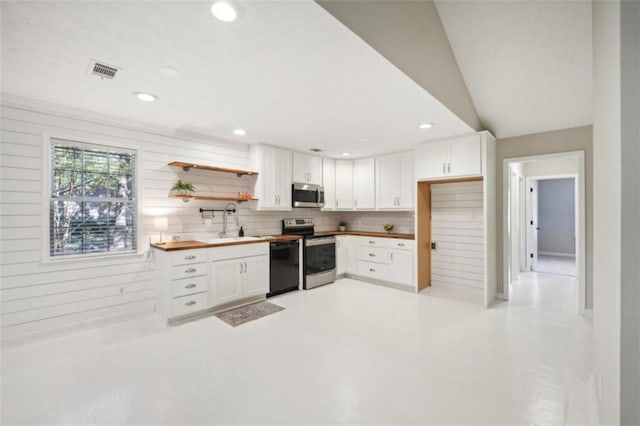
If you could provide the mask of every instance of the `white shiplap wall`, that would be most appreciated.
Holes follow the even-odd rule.
[[[432,224],[432,239],[437,245],[437,250],[432,252],[432,285],[458,285],[482,289],[484,285],[484,230],[483,207],[483,182],[463,182],[459,183],[431,184]]]
[[[140,247],[146,251],[150,240],[157,241],[158,236],[153,229],[153,216],[169,215],[170,234],[182,233],[183,237],[213,235],[221,230],[221,216],[217,216],[212,225],[204,225],[197,208],[221,208],[226,203],[197,201],[187,203],[167,198],[169,188],[180,177],[186,177],[195,184],[199,193],[230,195],[249,190],[248,178],[200,171],[186,173],[166,165],[175,160],[244,169],[248,168],[248,145],[223,141],[190,139],[171,136],[159,130],[139,129],[130,125],[117,125],[50,107],[35,108],[4,102],[1,109],[0,154],[0,321],[2,345],[6,346],[143,315],[153,313],[153,261],[148,255],[46,263],[42,263],[43,215],[48,214],[47,204],[43,205],[42,179],[47,172],[42,170],[43,134],[66,137],[73,136],[78,140],[99,141],[141,148],[140,189],[142,218]],[[244,225],[248,235],[280,233],[282,217],[303,216],[315,217],[320,230],[336,229],[339,213],[299,212],[279,213],[250,211],[246,202],[239,207],[240,223]],[[236,232],[235,221],[231,219],[231,231]]]

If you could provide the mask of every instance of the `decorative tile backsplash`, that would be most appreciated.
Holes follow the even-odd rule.
[[[342,212],[341,219],[347,222],[347,230],[362,231],[384,232],[383,225],[387,223],[394,224],[393,232],[400,233],[414,233],[414,212]]]

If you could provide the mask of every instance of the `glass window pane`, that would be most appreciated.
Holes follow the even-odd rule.
[[[53,162],[51,193],[50,222],[51,256],[135,250],[135,206],[133,202],[85,201],[81,198],[67,201],[56,201],[56,197],[71,198],[75,197],[120,198],[126,200],[135,200],[133,180],[135,157],[129,153],[121,153],[100,149],[92,149],[73,146],[53,145],[52,150]]]

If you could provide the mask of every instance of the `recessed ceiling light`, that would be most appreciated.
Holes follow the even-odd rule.
[[[238,19],[239,15],[239,7],[235,4],[228,0],[218,0],[213,3],[211,7],[211,12],[214,17],[221,21],[226,22],[232,22]]]
[[[348,152],[344,152],[340,154],[345,157],[346,157],[351,155],[352,154]]]
[[[141,92],[134,92],[135,95],[139,100],[147,102],[153,102],[158,99],[155,95],[147,93]]]
[[[432,127],[434,125],[431,123],[422,123],[424,124],[420,124],[419,127],[421,129],[428,129]]]
[[[233,132],[235,135],[242,136],[246,135],[247,132],[243,129],[235,129]]]

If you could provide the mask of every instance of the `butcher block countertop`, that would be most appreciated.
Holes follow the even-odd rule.
[[[221,247],[248,244],[263,243],[275,241],[280,241],[299,240],[304,237],[297,235],[284,234],[284,235],[263,236],[258,239],[238,240],[230,237],[227,241],[218,241],[209,243],[202,241],[191,240],[183,241],[169,242],[162,244],[154,243],[150,244],[153,248],[164,251],[172,251],[204,248]],[[415,240],[415,234],[378,232],[356,231],[331,231],[329,232],[320,232],[315,235],[347,235],[371,237],[391,238],[409,240]]]
[[[293,235],[277,235],[271,236],[260,237],[260,239],[241,240],[239,241],[229,237],[229,241],[221,241],[212,243],[208,243],[203,241],[191,240],[171,242],[163,243],[165,244],[152,243],[151,247],[164,251],[171,251],[206,248],[231,246],[247,244],[266,243],[273,241],[277,241],[298,240],[302,238],[301,236]]]
[[[352,231],[346,230],[348,231],[336,231],[330,233],[337,235],[349,235],[360,236],[373,237],[392,238],[410,240],[414,240],[415,238],[414,234],[400,233],[375,232],[359,231]]]

